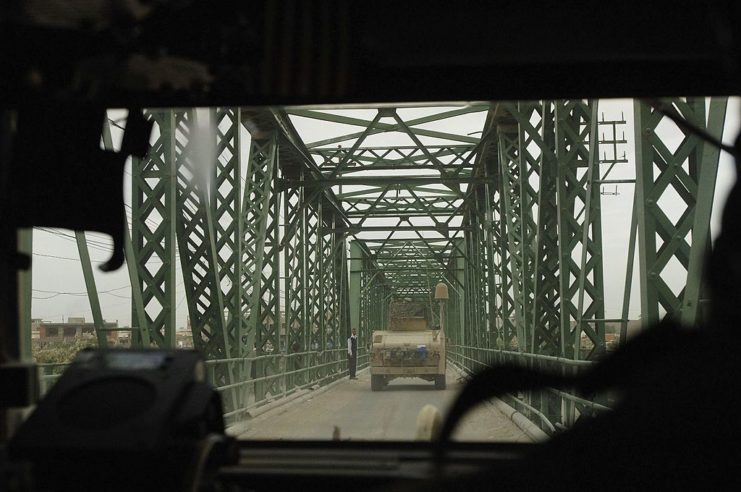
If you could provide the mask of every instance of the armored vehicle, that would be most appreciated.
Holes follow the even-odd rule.
[[[406,301],[392,301],[389,306],[389,316],[386,330],[373,331],[372,339],[370,367],[371,379],[371,390],[376,391],[381,390],[388,382],[396,378],[419,378],[434,382],[436,389],[443,390],[446,386],[445,374],[446,368],[445,337],[443,331],[431,326],[431,310],[425,302]]]

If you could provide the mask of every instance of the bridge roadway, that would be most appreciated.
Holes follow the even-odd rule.
[[[300,440],[305,439],[332,439],[335,426],[339,427],[340,439],[361,440],[413,440],[415,436],[417,415],[425,404],[433,404],[444,413],[462,386],[458,373],[449,367],[447,377],[447,389],[443,391],[434,390],[433,383],[418,379],[396,379],[380,392],[372,392],[370,388],[370,375],[368,369],[358,372],[358,380],[350,380],[346,377],[325,391],[303,397],[268,411],[244,422],[241,427],[240,439]],[[504,441],[529,442],[530,438],[517,426],[493,405],[482,405],[467,416],[455,434],[455,439],[470,441]]]

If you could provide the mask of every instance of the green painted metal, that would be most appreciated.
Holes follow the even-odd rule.
[[[533,296],[532,283],[534,275],[535,252],[533,246],[536,242],[537,228],[533,214],[537,206],[537,191],[533,188],[531,178],[533,174],[537,175],[538,163],[538,155],[533,155],[531,142],[539,137],[538,133],[539,123],[534,126],[530,123],[531,119],[539,120],[539,103],[520,103],[507,105],[507,111],[517,124],[513,129],[505,125],[498,131],[500,152],[499,161],[501,168],[503,210],[508,244],[509,269],[512,276],[514,314],[517,348],[523,352],[528,346],[528,334],[526,327],[531,326]]]
[[[624,286],[621,327],[620,328],[620,338],[619,340],[621,345],[627,342],[628,334],[628,322],[631,299],[631,293],[633,281],[633,274],[635,257],[637,230],[637,212],[638,208],[637,203],[637,197],[634,193],[633,200],[628,246],[625,281]]]
[[[709,149],[705,151],[706,144],[698,137],[678,128],[657,110],[636,101],[634,105],[636,149],[636,181],[642,324],[655,323],[666,313],[688,322],[697,319],[701,292],[702,271],[700,258],[705,254],[709,241],[708,220],[714,194],[714,177],[717,167],[718,152]],[[727,103],[727,98],[711,100],[711,117],[708,121],[705,98],[676,98],[667,101],[680,115],[695,125],[706,130],[716,138],[721,139]],[[670,283],[666,276],[670,268],[684,269],[687,288]],[[673,149],[666,131],[662,132],[660,124],[664,124],[682,133],[681,143]],[[668,210],[672,205],[675,210],[677,205],[677,201],[684,209],[678,217],[670,216]],[[691,251],[698,243],[700,250]]]
[[[701,163],[697,172],[697,192],[692,229],[692,240],[687,270],[687,279],[680,311],[680,321],[687,325],[693,325],[702,319],[702,306],[703,268],[710,246],[711,233],[710,229],[711,215],[716,186],[720,151],[718,147],[702,142],[698,142],[701,149]],[[728,98],[722,97],[717,97],[710,100],[707,118],[707,130],[718,138],[722,137],[727,112]]]
[[[131,236],[130,227],[128,220],[124,231],[124,253],[126,261],[126,266],[131,288],[132,310],[132,331],[130,341],[130,345],[135,348],[148,347],[151,342],[149,335],[148,323],[145,313],[143,298],[141,287],[142,284],[139,279],[137,263],[137,257],[133,247]],[[103,126],[102,139],[105,150],[114,150],[110,126],[110,120],[106,118]],[[134,179],[132,174],[132,189]],[[89,290],[87,295],[91,297]],[[91,299],[91,306],[93,302]]]
[[[32,362],[32,290],[33,286],[32,281],[32,267],[25,270],[18,270],[18,319],[20,323],[20,354],[21,362]],[[32,255],[33,251],[33,228],[18,229],[17,236],[17,251],[22,254]]]
[[[207,264],[215,258],[217,278],[221,294],[221,307],[218,297],[209,301],[216,301],[214,317],[220,312],[220,321],[223,325],[219,332],[212,331],[209,335],[219,347],[223,344],[226,354],[213,354],[218,358],[246,358],[249,354],[245,341],[246,327],[241,308],[242,298],[242,266],[243,218],[241,212],[241,194],[242,190],[241,161],[242,131],[241,112],[240,108],[212,108],[209,112],[209,119],[215,134],[215,153],[210,180],[209,197],[204,197],[202,191],[197,194],[202,208],[206,199],[210,205],[210,214],[205,217],[213,229],[208,228],[209,246],[212,237],[214,252],[204,256]],[[214,369],[212,381],[219,379],[234,382],[249,379],[249,368],[244,364],[236,363],[225,366],[220,366],[220,370]],[[228,392],[228,406],[231,410],[244,407],[249,399],[248,386],[238,386]],[[209,163],[197,163],[204,168]]]
[[[364,269],[364,264],[363,252],[360,246],[357,242],[353,241],[350,244],[350,271],[349,298],[348,302],[349,306],[350,323],[350,327],[357,329],[359,334],[361,333],[361,291],[363,283],[363,276],[373,271]],[[361,339],[368,340],[365,337],[366,333],[364,327],[362,327],[363,335]]]
[[[535,248],[533,294],[531,326],[527,329],[532,333],[529,341],[528,352],[552,355],[559,355],[561,351],[561,321],[562,317],[559,286],[560,260],[558,229],[558,216],[557,189],[558,171],[560,167],[568,167],[566,162],[557,162],[555,148],[555,105],[550,102],[543,103],[542,135],[539,143],[540,155],[540,167],[537,206],[537,234]]]
[[[333,148],[311,148],[311,154],[319,159],[319,168],[323,171],[330,171],[329,175],[344,175],[371,170],[423,170],[436,169],[437,163],[444,159],[443,168],[448,171],[462,177],[468,176],[473,165],[470,159],[474,154],[475,145],[471,144],[465,145],[455,145],[426,146],[426,152],[422,152],[417,146],[369,147],[347,149],[340,146]]]
[[[281,197],[281,193],[272,193],[270,197],[268,220],[264,245],[264,254],[259,312],[259,326],[256,335],[258,354],[277,353],[285,349],[280,337],[282,297],[280,291],[280,257],[279,234]],[[281,370],[279,366],[273,364],[269,359],[263,362],[261,374],[266,376],[276,374]],[[278,395],[281,390],[277,385],[277,381],[271,381],[264,388],[266,392],[272,395]],[[273,168],[272,181],[275,182],[278,175],[278,168],[276,164]]]
[[[146,110],[145,115],[155,123],[155,139],[146,159],[132,158],[132,243],[139,285],[132,285],[132,289],[141,291],[145,322],[142,328],[148,334],[135,338],[134,343],[149,346],[144,343],[148,337],[150,343],[163,348],[175,347],[176,315],[175,309],[176,303],[176,187],[177,177],[175,153],[175,110]],[[136,303],[132,308],[132,320],[142,319]]]
[[[107,345],[107,334],[105,330],[105,325],[102,313],[91,262],[87,243],[85,233],[80,231],[75,231],[75,237],[83,273],[85,283],[93,319],[98,347],[105,348]]]
[[[558,102],[556,106],[556,142],[555,151],[558,162],[557,192],[560,271],[560,355],[566,357],[579,357],[580,334],[583,329],[594,348],[604,348],[604,321],[590,322],[586,320],[604,319],[604,299],[602,265],[601,218],[599,186],[594,184],[600,175],[597,136],[597,115],[598,107],[596,101],[571,100]]]
[[[206,192],[207,185],[200,171],[204,168],[203,163],[197,162],[194,147],[194,134],[196,130],[195,111],[176,111],[173,131],[175,138],[174,156],[176,169],[176,219],[177,243],[194,347],[202,351],[208,359],[226,359],[232,354],[229,344],[231,340],[226,324],[213,218],[213,211]],[[231,384],[237,380],[237,374],[230,372],[216,372],[212,377],[212,382],[220,386]],[[238,406],[243,396],[232,390],[224,406],[229,409]]]
[[[586,200],[584,206],[584,220],[581,233],[581,251],[579,268],[578,285],[577,317],[573,343],[574,357],[579,359],[581,350],[581,335],[583,331],[588,335],[594,350],[603,351],[605,342],[604,323],[604,294],[603,290],[601,222],[600,202],[600,195],[598,187],[594,185],[594,180],[599,177],[599,162],[597,158],[598,150],[597,145],[590,143],[588,153],[588,167],[586,175]],[[589,135],[595,136],[597,132],[597,107],[593,104],[591,118],[585,126],[589,128]],[[587,294],[592,302],[588,312],[584,302]],[[590,325],[585,319],[595,319],[595,326]],[[591,281],[587,276],[591,272]]]
[[[626,142],[615,130],[624,121],[598,119],[598,101],[576,99],[476,104],[405,120],[399,108],[381,107],[370,120],[319,110],[260,110],[217,108],[207,111],[216,131],[215,164],[208,183],[200,178],[193,141],[194,110],[149,110],[145,114],[157,123],[149,157],[133,162],[132,238],[125,243],[132,289],[133,323],[142,328],[134,341],[141,345],[174,346],[176,260],[180,262],[194,339],[209,359],[209,376],[227,398],[227,415],[238,418],[246,409],[314,383],[330,381],[343,373],[345,339],[351,327],[358,328],[362,348],[373,330],[386,328],[389,300],[408,297],[431,303],[436,282],[447,282],[450,296],[441,321],[436,308],[433,323],[443,324],[455,350],[452,360],[471,369],[493,361],[516,360],[532,365],[558,363],[559,370],[572,372],[605,349],[605,321],[601,185],[636,183],[635,227],[640,264],[641,310],[644,321],[656,321],[664,310],[690,324],[702,317],[702,260],[709,246],[709,224],[719,151],[688,134],[675,150],[662,135],[665,119],[653,109],[635,104],[637,179],[611,176],[611,172],[628,161],[618,147]],[[543,423],[571,423],[578,414],[604,407],[603,403],[549,391],[542,395],[527,394],[515,404]],[[672,99],[671,104],[681,115],[719,137],[725,121],[727,100],[713,97],[706,108],[704,99]],[[356,126],[358,131],[304,145],[288,116]],[[486,116],[480,137],[433,130],[425,125],[476,112]],[[680,291],[665,278],[670,263],[685,270],[688,284]],[[405,145],[372,146],[369,138],[385,133],[404,137]],[[247,127],[251,135],[248,161],[244,170],[240,158]],[[628,277],[620,322],[625,328],[631,281]],[[684,210],[678,217],[672,214],[669,199],[682,201]],[[611,138],[598,137],[600,125],[612,128]],[[397,170],[416,175],[392,175]]]
[[[364,127],[371,127],[371,121],[317,111],[293,109],[288,114],[324,121]],[[445,119],[464,114],[486,111],[487,106],[469,106],[408,121],[407,125],[411,127]],[[413,132],[417,135],[438,138],[454,141],[472,143],[478,142],[478,138],[415,128]],[[366,131],[359,132],[307,144],[308,148],[320,147],[361,137]],[[399,123],[387,123],[379,122],[366,133],[369,135],[382,132],[399,131],[400,127]]]
[[[306,301],[306,225],[306,209],[304,201],[304,188],[287,190],[283,201],[285,218],[295,218],[296,224],[289,235],[285,233],[283,247],[285,271],[284,293],[285,299],[285,324],[287,353],[291,354],[308,352],[310,347]],[[292,365],[291,369],[296,370],[308,367],[310,363],[308,355],[294,356],[290,361]],[[298,376],[291,379],[293,386],[308,383],[308,377],[303,378]],[[300,376],[309,376],[306,372]]]
[[[247,334],[241,309],[242,297],[242,271],[243,217],[241,211],[242,178],[241,173],[242,122],[240,108],[213,108],[210,112],[210,119],[215,132],[215,162],[211,179],[210,200],[212,210],[211,214],[214,230],[216,254],[221,285],[230,357],[246,357],[249,352],[243,339]]]
[[[136,257],[129,229],[128,226],[124,232],[124,243],[127,268],[131,288],[132,300],[132,324],[136,323],[132,332],[131,339],[131,346],[136,348],[149,347],[151,343],[148,326],[148,321],[145,313],[143,297],[141,289],[141,282],[139,278]]]
[[[265,277],[266,267],[276,265],[272,258],[275,248],[268,238],[269,231],[276,229],[274,216],[277,211],[273,209],[273,188],[277,170],[277,137],[273,135],[263,139],[252,137],[242,205],[243,234],[242,245],[242,314],[246,321],[246,342],[248,353],[254,352],[258,356],[278,349],[275,333],[265,322],[269,319],[271,324],[278,322],[277,313],[266,310],[264,297],[267,291],[277,296],[275,284],[270,282],[269,270],[267,282]],[[265,362],[258,362],[254,372],[258,378],[266,374]],[[255,388],[261,396],[267,391],[262,384]],[[246,368],[252,373],[252,367]]]

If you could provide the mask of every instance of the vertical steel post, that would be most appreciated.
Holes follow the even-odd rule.
[[[75,237],[81,263],[86,290],[92,313],[96,336],[98,347],[103,348],[107,347],[107,334],[101,310],[100,303],[95,281],[87,243],[85,233],[81,231],[75,231]]]
[[[636,188],[638,208],[638,238],[640,263],[641,317],[643,326],[657,322],[664,313],[690,323],[697,320],[702,278],[702,259],[707,250],[709,232],[707,225],[713,199],[718,153],[710,148],[697,136],[670,123],[663,128],[661,124],[668,120],[661,111],[636,101],[634,105],[636,145]],[[711,99],[711,118],[707,118],[705,98],[675,98],[664,102],[668,110],[673,111],[719,140],[722,136],[727,98]],[[668,279],[668,271],[675,277],[678,268],[683,269],[686,283],[683,288]],[[683,135],[678,146],[670,141],[678,131]],[[685,209],[677,214],[677,201]],[[672,134],[666,132],[666,127],[674,129]]]
[[[18,300],[20,331],[20,358],[21,362],[29,362],[33,359],[32,348],[32,266],[25,270],[18,270]],[[23,229],[18,229],[17,235],[18,253],[23,254],[32,255],[33,251],[33,228],[25,228]]]
[[[242,283],[242,314],[246,320],[246,334],[247,354],[263,355],[266,348],[262,325],[264,321],[262,309],[264,290],[267,286],[263,286],[265,270],[268,227],[271,220],[271,210],[275,171],[277,167],[278,141],[274,134],[266,138],[258,138],[253,134],[250,149],[247,174],[242,202],[243,229],[242,262],[243,274]],[[254,373],[257,378],[263,376],[263,364],[257,363]],[[258,401],[264,396],[264,385],[260,384],[256,389]],[[253,372],[251,365],[246,370]]]
[[[146,112],[146,116],[155,122],[155,131],[159,134],[145,159],[132,158],[132,242],[139,283],[131,288],[141,290],[145,324],[141,329],[148,332],[143,338],[161,348],[175,348],[176,314],[175,310],[176,270],[176,203],[175,114],[173,110],[152,110]],[[132,308],[132,319],[140,319],[136,304]]]

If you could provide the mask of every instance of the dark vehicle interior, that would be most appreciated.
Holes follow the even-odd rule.
[[[720,236],[706,250],[702,282],[706,301],[706,316],[689,327],[668,315],[586,370],[550,373],[533,366],[498,364],[473,373],[444,417],[438,434],[431,442],[240,440],[226,435],[220,394],[203,381],[203,355],[191,350],[95,350],[82,352],[43,399],[39,395],[38,368],[26,355],[20,320],[26,300],[19,286],[19,273],[29,269],[32,259],[19,240],[18,229],[39,226],[105,233],[113,239],[113,252],[100,270],[116,270],[124,264],[126,219],[122,184],[126,158],[147,156],[152,122],[141,115],[142,108],[324,106],[591,98],[636,98],[712,148],[734,158],[738,175],[741,138],[730,146],[680,114],[663,98],[737,96],[741,85],[741,4],[728,0],[680,4],[663,0],[648,2],[489,2],[306,0],[115,0],[48,2],[17,0],[0,5],[0,364],[0,491],[121,490],[265,491],[270,490],[535,490],[555,487],[588,490],[738,489],[741,484],[740,360],[737,347],[741,281],[741,189],[734,183],[723,210]],[[607,391],[621,396],[611,411],[580,420],[541,443],[477,443],[452,441],[455,428],[470,410],[495,396],[545,388],[569,390],[585,397]],[[129,116],[119,151],[99,148],[105,115],[108,108],[127,108]],[[136,419],[136,432],[117,423]]]

